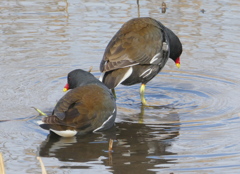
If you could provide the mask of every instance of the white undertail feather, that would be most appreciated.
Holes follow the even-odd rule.
[[[125,80],[132,74],[133,70],[133,69],[131,66],[129,69],[125,74],[118,84],[115,86],[117,86],[123,82]]]
[[[65,137],[72,137],[76,135],[77,133],[77,131],[75,130],[67,130],[59,131],[51,129],[50,130],[60,136]],[[45,123],[41,121],[37,121],[37,124],[42,125],[40,124],[45,124]]]
[[[59,131],[51,129],[50,130],[60,136],[65,137],[72,137],[76,135],[77,133],[77,131],[75,130],[69,130]]]
[[[120,68],[125,68],[130,67],[130,68],[124,76],[120,82],[120,83],[117,84],[117,86],[122,82],[125,80],[131,75],[132,71],[132,66],[137,65],[140,63],[135,63],[130,65],[129,65],[119,68],[122,69]],[[99,80],[100,81],[102,82],[103,80],[103,78],[106,72],[104,72],[100,75]],[[130,69],[131,73],[128,75],[129,71]],[[126,77],[127,74],[128,76]]]
[[[39,121],[37,121],[38,126],[39,125],[44,124],[44,121],[43,123],[40,119]]]
[[[103,78],[105,74],[106,73],[102,73],[100,77],[99,76],[99,81],[101,81],[102,83]]]

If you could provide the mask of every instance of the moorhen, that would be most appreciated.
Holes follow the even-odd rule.
[[[180,67],[180,56],[182,52],[182,45],[179,39],[171,30],[166,27],[160,22],[152,18],[148,17],[143,17],[139,18],[135,18],[130,20],[124,24],[107,45],[103,58],[100,64],[100,71],[103,73],[100,79],[110,90],[111,88],[114,94],[115,94],[114,88],[120,84],[127,85],[133,85],[138,83],[142,83],[140,89],[141,101],[143,105],[147,104],[144,97],[145,87],[146,83],[148,82],[158,74],[164,66],[169,58],[170,58],[175,62],[177,67]]]
[[[93,132],[102,131],[112,127],[114,123],[116,116],[116,105],[115,98],[109,89],[101,82],[97,79],[89,72],[79,69],[71,71],[68,75],[68,83],[65,85],[64,90],[72,89],[59,100],[56,105],[53,111],[51,116],[44,117],[42,121],[38,122],[41,128],[49,130],[63,137],[69,137],[74,136],[77,134],[85,134],[89,132]]]

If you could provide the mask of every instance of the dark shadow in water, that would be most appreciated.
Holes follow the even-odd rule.
[[[105,170],[110,170],[114,173],[142,173],[151,172],[149,169],[163,168],[167,164],[175,163],[175,159],[167,158],[167,159],[163,157],[167,155],[177,155],[167,150],[174,140],[179,134],[179,118],[177,113],[170,113],[167,116],[169,122],[164,124],[145,124],[124,122],[118,123],[111,129],[100,134],[90,134],[83,136],[78,136],[71,138],[62,138],[52,133],[48,135],[47,139],[43,141],[39,149],[39,156],[44,157],[54,157],[61,161],[71,162],[81,162],[85,163],[89,162],[92,165],[103,165],[111,167]],[[60,168],[83,169],[89,168],[92,166],[76,163],[76,165],[66,166],[60,166]],[[110,138],[114,140],[112,153],[108,151],[108,142]],[[144,113],[144,106],[138,117],[142,117]],[[164,122],[166,122],[166,118],[164,116]],[[158,122],[162,119],[160,118]],[[158,167],[163,165],[163,167]]]

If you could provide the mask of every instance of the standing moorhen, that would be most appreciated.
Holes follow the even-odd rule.
[[[100,79],[109,89],[113,89],[112,90],[115,95],[114,88],[120,84],[127,85],[133,85],[138,83],[142,83],[140,90],[141,101],[143,105],[146,105],[146,101],[144,97],[145,86],[147,82],[148,82],[158,74],[164,66],[169,58],[170,58],[175,62],[177,67],[180,67],[180,56],[182,52],[182,45],[179,39],[173,32],[158,21],[152,18],[148,17],[142,17],[140,18],[135,18],[130,20],[124,24],[111,40],[107,46],[102,60],[100,66],[100,71],[103,73]]]
[[[42,121],[38,122],[41,128],[49,130],[61,136],[65,137],[69,137],[73,136],[77,134],[84,134],[90,132],[102,131],[112,127],[114,123],[116,116],[116,105],[115,98],[109,89],[101,82],[97,79],[89,72],[79,69],[74,70],[68,74],[68,83],[65,85],[64,90],[72,89],[65,95],[59,100],[54,109],[51,116],[44,117]]]

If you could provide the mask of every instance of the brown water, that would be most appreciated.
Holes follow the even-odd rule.
[[[240,1],[231,2],[227,0],[200,1],[196,0],[188,1],[165,1],[168,7],[166,13],[162,15],[160,7],[162,2],[155,0],[141,0],[141,16],[149,16],[157,19],[177,33],[183,44],[184,51],[182,55],[181,68],[177,69],[170,59],[162,72],[147,85],[146,94],[146,99],[152,107],[141,108],[138,91],[139,85],[127,87],[121,85],[116,89],[117,93],[118,114],[115,127],[103,134],[90,134],[86,136],[67,139],[56,137],[48,137],[48,133],[37,126],[36,121],[41,118],[28,120],[0,122],[0,151],[4,156],[6,174],[17,173],[41,173],[40,164],[36,156],[41,156],[47,172],[52,173],[219,173],[240,173],[240,140],[239,136],[240,126],[240,72],[239,68],[240,40],[239,30],[240,26]],[[93,65],[93,74],[100,77],[99,64],[106,46],[109,41],[122,24],[133,17],[137,17],[136,0],[126,1],[105,1],[89,0],[82,1],[72,0],[66,1],[51,0],[47,1],[11,0],[0,0],[0,53],[1,59],[0,66],[1,120],[35,117],[37,112],[30,107],[35,106],[49,113],[63,93],[62,89],[66,82],[66,76],[69,71],[78,68],[87,70]],[[113,153],[108,152],[108,138],[114,138]]]

